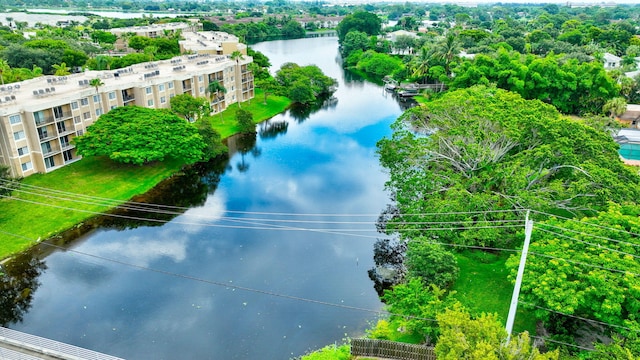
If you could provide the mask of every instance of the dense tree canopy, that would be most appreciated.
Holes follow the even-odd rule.
[[[307,104],[314,102],[319,98],[330,95],[334,92],[338,81],[323,74],[319,67],[315,65],[300,66],[294,63],[284,63],[276,73],[275,79],[280,87],[280,94],[289,97],[294,103]]]
[[[78,153],[84,156],[107,156],[115,161],[140,165],[155,161],[162,161],[166,158],[176,158],[181,159],[186,163],[193,163],[202,159],[205,144],[196,127],[178,116],[166,110],[157,110],[133,106],[117,107],[103,115],[92,125],[88,129],[85,135],[75,138]]]
[[[340,22],[336,28],[340,43],[344,40],[346,36],[349,32],[354,30],[363,32],[369,35],[378,35],[380,32],[382,20],[376,15],[372,13],[364,11],[357,11],[352,14],[348,15]]]
[[[610,201],[624,203],[638,199],[640,178],[620,161],[616,144],[608,134],[578,121],[561,116],[553,107],[536,100],[526,100],[514,93],[495,88],[473,87],[448,93],[424,106],[413,109],[395,123],[393,137],[379,142],[380,161],[390,172],[390,179],[387,185],[392,192],[396,208],[387,221],[388,230],[396,229],[409,238],[424,234],[419,230],[412,230],[424,226],[407,224],[426,220],[414,214],[441,212],[461,212],[490,209],[511,211],[531,208],[549,212],[564,211],[575,214],[586,213],[605,208]],[[509,245],[514,238],[496,230],[483,229],[489,220],[502,220],[521,216],[508,213],[499,213],[491,216],[440,216],[443,221],[459,221],[468,228],[479,227],[471,231],[443,231],[438,233],[439,241],[492,245]]]

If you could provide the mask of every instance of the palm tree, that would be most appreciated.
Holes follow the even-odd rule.
[[[446,72],[448,76],[451,74],[450,67],[454,60],[458,55],[461,49],[460,43],[455,33],[450,33],[441,41],[440,41],[434,50],[435,52],[435,56],[443,61]]]
[[[622,97],[617,97],[609,100],[603,105],[603,111],[608,112],[611,118],[614,118],[621,115],[625,113],[627,106],[626,100]]]
[[[92,86],[95,87],[96,91],[96,94],[98,94],[100,85],[101,86],[104,85],[104,84],[100,78],[93,78],[95,79],[91,79],[89,83],[91,87]]]
[[[218,98],[220,92],[224,94],[225,93],[227,92],[226,88],[221,84],[217,81],[212,81],[208,83],[207,91],[210,95],[210,98],[213,103],[214,96],[218,101],[217,102],[218,111],[220,114],[221,119],[222,119],[222,115],[220,102]]]
[[[10,66],[8,64],[4,59],[0,59],[0,80],[3,86],[4,84],[4,79],[3,75],[4,73],[9,71],[10,70]]]
[[[239,68],[239,61],[244,59],[243,55],[240,51],[236,50],[231,53],[230,58],[236,62],[236,75],[242,75],[238,72]],[[241,99],[239,98],[237,99],[238,107],[239,108],[241,108]],[[239,76],[236,76],[236,80],[237,78]]]
[[[69,75],[70,73],[70,68],[65,64],[67,63],[63,62],[59,65],[57,64],[53,64],[52,66],[55,70],[54,75],[59,76]]]
[[[419,54],[412,59],[411,70],[412,68],[412,76],[419,79],[426,79],[430,67],[433,60],[433,52],[426,47],[421,47]]]

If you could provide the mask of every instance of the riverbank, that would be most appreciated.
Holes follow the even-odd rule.
[[[180,171],[185,164],[179,160],[174,159],[143,166],[120,164],[103,157],[88,157],[50,173],[33,175],[23,179],[21,188],[13,194],[13,199],[0,199],[0,260],[27,249],[41,241],[69,229],[126,201],[137,195],[143,194],[150,190],[163,180]],[[253,113],[255,124],[264,121],[286,110],[291,103],[287,98],[270,95],[265,105],[263,93],[257,90],[255,98],[242,104],[242,108]],[[235,112],[238,106],[234,104],[221,113],[212,117],[213,128],[225,138],[237,133],[238,129],[235,122]]]

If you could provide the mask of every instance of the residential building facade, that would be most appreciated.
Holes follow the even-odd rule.
[[[223,111],[229,104],[245,101],[254,97],[253,77],[248,67],[252,60],[248,55],[235,60],[226,55],[198,54],[180,56],[168,60],[137,64],[123,69],[100,71],[90,71],[64,76],[45,76],[17,83],[0,86],[0,164],[9,166],[13,177],[24,177],[37,173],[47,173],[80,159],[72,140],[84,134],[90,126],[103,114],[116,107],[132,105],[153,108],[169,108],[173,96],[188,93],[195,97],[205,97],[211,100],[212,112]],[[228,91],[216,98],[207,93],[209,82],[219,81]]]

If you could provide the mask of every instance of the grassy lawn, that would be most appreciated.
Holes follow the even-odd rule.
[[[456,297],[460,302],[473,311],[480,311],[488,313],[497,313],[505,324],[506,322],[514,286],[507,278],[508,274],[505,264],[509,254],[494,254],[478,251],[464,251],[456,255],[460,269],[460,275],[453,288],[457,292]],[[519,306],[514,325],[514,332],[521,332],[527,329],[530,334],[535,334],[535,319],[532,313],[523,310]]]
[[[88,157],[49,173],[32,175],[23,180],[22,192],[18,191],[12,194],[19,199],[0,199],[0,260],[35,245],[38,239],[45,239],[73,227],[98,213],[107,210],[114,205],[74,202],[64,199],[72,196],[65,194],[55,194],[50,191],[44,191],[49,197],[32,194],[36,191],[31,186],[57,190],[71,193],[117,200],[124,202],[136,195],[147,192],[160,182],[180,170],[184,164],[177,160],[168,160],[164,162],[141,166],[118,164],[106,158],[96,157]],[[256,89],[256,98],[242,105],[243,109],[251,111],[256,123],[266,120],[283,111],[289,106],[290,101],[283,97],[269,96],[265,106],[263,93]],[[220,119],[219,114],[213,117],[212,122],[223,138],[233,135],[237,131],[235,121],[235,110],[239,105],[235,104],[222,112],[223,121],[215,121]]]

